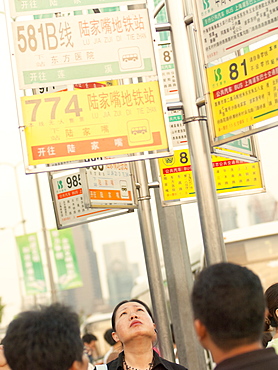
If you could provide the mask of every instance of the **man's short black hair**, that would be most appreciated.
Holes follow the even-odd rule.
[[[10,367],[14,370],[68,370],[72,365],[74,361],[82,361],[83,351],[83,344],[80,337],[79,320],[78,315],[68,307],[57,303],[47,306],[41,306],[37,309],[20,313],[9,325],[4,340],[4,353]]]
[[[97,341],[97,337],[93,334],[89,333],[85,334],[82,337],[83,344],[84,343],[88,343],[88,344],[92,341]]]
[[[207,329],[214,343],[220,348],[225,350],[234,348],[240,345],[249,344],[258,341],[262,336],[264,324],[265,302],[263,290],[259,277],[250,270],[245,267],[230,263],[225,262],[212,265],[203,270],[199,275],[195,281],[192,293],[192,302],[194,318],[200,320]]]

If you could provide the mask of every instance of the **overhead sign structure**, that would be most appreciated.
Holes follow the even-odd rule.
[[[76,288],[83,286],[83,283],[81,278],[77,259],[76,255],[74,242],[71,228],[64,230],[50,230],[51,239],[53,252],[57,271],[58,279],[58,285],[60,290],[66,290]]]
[[[277,2],[274,0],[234,0],[226,1],[196,0],[197,10],[197,14],[202,35],[202,39],[204,50],[204,54],[206,62],[211,62],[224,56],[271,35],[277,32]]]
[[[242,194],[262,192],[264,188],[260,166],[260,162],[250,163],[234,159],[229,159],[218,156],[212,156],[212,162],[217,194],[221,198],[229,196],[237,196]],[[161,159],[158,160],[159,166],[163,205],[177,205],[194,201],[196,200],[196,196],[190,158],[188,149],[184,149],[174,151],[174,156]]]
[[[29,165],[46,164],[84,159],[110,155],[125,155],[133,153],[159,150],[157,157],[167,154],[168,150],[168,143],[163,111],[158,82],[151,82],[92,89],[85,89],[25,97],[21,98],[22,106],[25,138]],[[145,158],[149,157],[146,152]]]
[[[28,295],[43,293],[45,293],[47,290],[44,272],[39,245],[38,241],[37,234],[33,233],[34,234],[27,234],[20,236],[16,236],[16,241],[20,256],[22,266],[24,282],[26,293]]]
[[[278,41],[272,43],[246,54],[207,69],[207,76],[209,88],[209,95],[213,120],[213,129],[216,137],[226,134],[268,119],[277,116],[278,112],[277,85],[278,68],[277,65]]]
[[[105,207],[114,208],[123,208],[132,209],[137,208],[137,200],[135,194],[135,182],[130,168],[132,164],[127,162],[125,163],[117,163],[106,165],[93,165],[87,168],[81,168],[80,171],[85,207],[97,207],[101,208]]]
[[[49,183],[53,202],[57,228],[61,229],[106,218],[133,211],[130,209],[126,210],[120,209],[108,209],[110,208],[89,210],[85,207],[80,174],[79,170],[69,170],[71,171],[55,172],[49,174]]]
[[[12,17],[16,17],[22,15],[31,15],[47,13],[56,13],[60,10],[67,11],[78,10],[87,8],[91,9],[100,8],[118,5],[131,5],[145,2],[142,0],[117,0],[116,2],[112,0],[69,0],[58,0],[54,1],[46,0],[29,1],[21,0],[10,0],[10,10]]]
[[[127,11],[100,13],[85,15],[13,22],[13,32],[15,55],[20,89],[37,88],[51,85],[79,83],[112,79],[118,79],[142,76],[157,75],[152,38],[147,8]]]

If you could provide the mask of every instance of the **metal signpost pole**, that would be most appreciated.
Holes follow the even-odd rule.
[[[196,104],[197,95],[196,91],[195,72],[192,64],[190,47],[188,35],[185,23],[185,8],[182,0],[176,0],[174,3],[166,0],[167,13],[171,27],[172,44],[176,67],[178,88],[184,111],[184,119],[188,141],[198,205],[206,258],[208,264],[210,264],[226,260],[225,248],[217,199],[214,179],[213,175],[206,122],[199,114],[198,108]]]
[[[138,209],[138,214],[144,251],[146,266],[150,289],[151,299],[157,326],[159,341],[159,347],[163,357],[171,361],[174,361],[174,355],[172,339],[167,312],[165,294],[157,246],[153,221],[151,212],[150,197],[145,164],[143,161],[136,161],[135,164],[137,180],[139,184]]]
[[[20,183],[18,173],[18,167],[24,163],[22,162],[18,162],[17,164],[13,165],[12,163],[6,162],[0,164],[1,165],[5,165],[11,167],[13,170],[15,178],[17,195],[18,196],[18,200],[20,215],[20,219],[19,224],[21,224],[23,231],[24,236],[26,233],[26,220],[24,216],[24,212],[22,202],[22,198],[20,190]],[[21,301],[21,309],[24,310],[25,306],[24,293],[23,295],[22,280],[23,280],[21,266],[20,258],[18,256],[18,248],[16,245],[16,261],[19,273],[19,286]],[[13,236],[15,241],[16,241],[15,229],[16,225],[10,229],[12,229]],[[34,296],[34,304],[36,301],[36,296]],[[4,230],[6,228],[1,228],[1,230],[3,229]]]
[[[168,287],[175,341],[177,348],[179,363],[191,369],[199,370],[203,370],[207,369],[205,359],[204,352],[199,343],[193,325],[193,316],[190,301],[190,297],[193,284],[193,280],[189,255],[188,251],[181,206],[162,207],[160,194],[158,189],[155,189],[155,196],[163,250]],[[151,160],[151,165],[152,175],[154,179],[159,178],[155,165]]]
[[[47,236],[47,232],[45,222],[44,216],[43,209],[41,194],[39,181],[38,174],[35,174],[36,185],[37,189],[39,207],[41,219],[42,229],[44,239],[44,243],[46,256],[47,264],[49,279],[51,294],[51,302],[53,303],[57,302],[57,297],[55,285],[52,268],[51,260],[50,256],[49,245]]]

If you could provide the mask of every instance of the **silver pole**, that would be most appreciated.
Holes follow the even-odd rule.
[[[22,226],[24,235],[26,235],[27,234],[26,229],[26,221],[24,217],[23,205],[22,205],[20,189],[20,183],[19,181],[17,169],[20,164],[23,165],[23,162],[19,162],[13,167],[15,174],[17,191],[19,202],[20,214]],[[22,310],[23,310],[25,306],[25,303],[22,292],[21,294],[22,300]],[[38,304],[37,303],[37,297],[35,293],[34,295],[34,305]],[[15,234],[14,232],[14,237],[16,238]],[[22,290],[22,287],[19,288]],[[18,264],[19,266],[19,263]]]
[[[36,185],[37,189],[38,200],[40,213],[42,228],[43,235],[44,239],[45,252],[46,256],[47,264],[49,279],[51,294],[51,302],[53,303],[57,302],[57,297],[54,279],[53,276],[52,267],[49,248],[47,233],[46,227],[45,224],[45,220],[43,210],[42,200],[41,196],[40,185],[39,181],[38,174],[35,174]]]
[[[158,331],[159,345],[160,350],[163,357],[170,361],[174,361],[174,357],[173,344],[171,338],[171,334],[166,304],[165,294],[157,246],[151,209],[149,187],[148,188],[147,174],[145,164],[143,161],[136,161],[135,164],[137,180],[139,184],[138,211],[139,222],[140,226],[144,251],[146,266],[148,277],[153,310]]]
[[[191,307],[190,298],[193,282],[190,259],[188,251],[181,206],[162,207],[159,189],[154,189],[163,250],[169,294],[174,335],[179,363],[190,369],[199,370],[207,370],[204,351],[199,343],[194,328],[193,321],[193,315]],[[151,161],[152,176],[154,181],[158,178],[157,170],[154,162]]]
[[[178,88],[184,111],[186,131],[187,135],[195,187],[202,231],[206,259],[208,264],[210,264],[226,260],[226,255],[220,216],[212,168],[207,128],[203,117],[200,116],[196,102],[197,97],[196,86],[196,71],[193,67],[191,56],[190,44],[184,20],[186,13],[182,0],[171,1],[167,0],[165,2],[168,16],[171,26],[172,44],[176,70]]]
[[[18,170],[17,172],[18,167],[22,164],[23,166],[23,162],[18,162],[15,166],[11,163],[7,162],[2,162],[0,165],[5,165],[11,167],[13,170],[16,184],[16,188],[18,200],[20,215],[20,223],[22,227],[24,236],[26,233],[26,222],[23,209],[22,200],[20,189],[20,184],[18,176]],[[21,263],[19,259],[18,253],[18,249],[16,246],[16,261],[19,274],[19,286],[21,302],[21,310],[24,310],[25,306],[25,302],[22,284],[23,286],[23,279],[21,271]],[[11,226],[13,236],[15,241],[16,241],[16,235],[15,231],[16,225],[12,227]],[[0,228],[0,230],[4,230],[6,228]]]
[[[20,187],[20,183],[19,182],[17,169],[19,165],[23,165],[23,162],[19,162],[14,166],[11,165],[13,168],[15,174],[17,193],[19,202],[20,216],[21,221],[20,221],[22,225],[24,236],[26,233],[26,221],[24,217],[23,207],[21,199]]]

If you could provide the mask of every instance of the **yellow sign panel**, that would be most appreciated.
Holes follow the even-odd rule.
[[[270,118],[277,116],[278,110],[278,40],[268,45],[224,63],[208,68],[207,73],[210,95],[210,99],[213,117],[213,121],[216,138],[225,134]]]
[[[263,187],[259,163],[258,162],[252,163],[242,161],[233,159],[229,159],[218,156],[212,156],[212,162],[215,181],[217,193],[233,193],[257,189],[262,189]],[[196,196],[192,171],[189,153],[187,149],[174,151],[174,156],[159,159],[160,174],[162,185],[164,201],[168,201],[179,200],[183,198],[191,198]]]
[[[44,95],[36,95],[21,98],[29,165],[46,164],[112,155],[125,155],[144,151],[167,150],[168,144],[158,81],[153,82],[105,87],[60,92]]]

